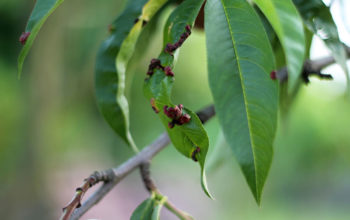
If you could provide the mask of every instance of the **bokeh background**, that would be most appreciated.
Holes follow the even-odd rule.
[[[94,98],[93,72],[96,52],[100,43],[107,35],[107,26],[123,8],[124,0],[66,0],[48,20],[40,32],[26,62],[21,80],[17,80],[16,57],[21,47],[18,41],[35,1],[17,0],[1,0],[0,5],[0,219],[59,219],[62,207],[71,199],[75,189],[91,172],[117,166],[132,156],[132,152],[111,130],[98,111]],[[197,219],[205,220],[216,219],[350,219],[350,102],[344,98],[345,78],[340,68],[335,65],[324,71],[332,74],[336,80],[323,82],[313,77],[311,84],[303,87],[287,121],[281,122],[275,144],[275,156],[265,190],[261,207],[257,207],[234,158],[225,144],[216,119],[211,120],[206,126],[211,143],[208,166],[208,182],[216,200],[209,200],[201,190],[198,165],[182,156],[171,146],[162,151],[152,162],[152,174],[160,190],[180,208],[189,212]],[[139,147],[150,143],[164,130],[142,93],[142,85],[149,60],[159,53],[162,40],[160,27],[152,30],[153,40],[135,55],[129,67],[127,83],[127,93],[131,110],[131,129]],[[185,104],[196,111],[212,102],[206,75],[206,54],[204,33],[198,29],[184,44],[175,71],[177,76],[174,91],[174,102]],[[128,219],[138,204],[148,196],[140,181],[139,172],[135,171],[123,181],[103,200],[81,219]],[[350,45],[350,19],[346,13],[350,8],[350,2],[346,0],[327,0],[327,4],[332,3],[332,10],[343,41]],[[320,40],[315,37],[311,54],[312,58],[327,56],[329,52]],[[164,209],[161,219],[177,219]],[[163,23],[170,10],[160,17],[159,26]]]

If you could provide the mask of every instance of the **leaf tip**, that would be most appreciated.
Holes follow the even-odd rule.
[[[210,199],[215,200],[215,199],[210,192],[208,188],[207,182],[206,179],[206,175],[204,169],[202,170],[201,181],[201,185],[204,192]]]

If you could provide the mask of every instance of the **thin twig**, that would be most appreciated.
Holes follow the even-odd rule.
[[[147,190],[151,193],[155,193],[160,196],[163,197],[162,193],[159,191],[151,177],[150,172],[150,163],[149,161],[140,165],[140,173],[144,184]],[[184,220],[193,220],[193,218],[187,213],[179,209],[173,204],[168,200],[167,199],[164,203],[164,206],[171,212],[176,215],[179,219]]]
[[[108,169],[110,170],[102,171],[96,171],[87,178],[85,179],[83,184],[79,187],[76,189],[76,193],[72,200],[63,209],[63,213],[60,219],[63,220],[69,220],[70,217],[75,209],[80,207],[81,205],[82,198],[89,188],[102,181],[105,182],[113,181],[115,177],[114,173],[112,169]]]
[[[151,144],[146,147],[136,155],[132,157],[128,160],[118,167],[114,168],[109,171],[114,174],[109,174],[114,177],[107,180],[103,180],[95,181],[94,184],[98,182],[103,181],[103,185],[98,188],[78,209],[78,207],[85,193],[92,185],[88,187],[79,187],[84,188],[84,192],[75,195],[72,200],[67,207],[70,209],[65,208],[61,218],[61,220],[77,220],[84,214],[92,207],[100,201],[104,196],[110,192],[113,187],[119,183],[122,179],[142,164],[150,160],[159,152],[163,149],[170,143],[170,139],[166,133],[163,133]],[[203,109],[197,113],[203,124],[215,115],[214,107],[212,105]],[[84,181],[83,186],[86,182],[88,181]]]

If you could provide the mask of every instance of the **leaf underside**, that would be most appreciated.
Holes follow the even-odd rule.
[[[205,24],[208,58],[209,82],[214,99],[215,109],[226,139],[236,157],[255,199],[259,204],[263,187],[267,177],[273,154],[272,147],[276,129],[278,101],[278,90],[277,83],[269,78],[270,72],[275,69],[273,53],[263,26],[255,11],[245,0],[208,0],[205,9]]]
[[[166,0],[146,0],[134,1],[130,0],[122,14],[115,20],[111,26],[111,34],[101,46],[97,58],[95,72],[95,85],[97,102],[101,112],[109,124],[118,135],[136,152],[138,151],[129,130],[129,111],[128,102],[124,94],[125,82],[125,77],[127,65],[135,50],[135,46],[143,28],[143,24],[149,22],[154,15],[166,2]]]

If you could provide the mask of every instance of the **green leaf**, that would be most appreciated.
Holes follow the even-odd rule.
[[[134,211],[130,219],[131,220],[151,220],[156,202],[153,198],[149,198],[149,199],[144,200]]]
[[[21,75],[22,70],[24,61],[39,31],[46,20],[53,12],[64,0],[37,0],[34,8],[28,21],[25,31],[30,33],[29,37],[27,38],[18,58],[18,77],[22,76]]]
[[[173,55],[165,50],[167,44],[177,45],[181,38],[190,32],[185,28],[192,27],[202,5],[204,0],[186,0],[172,12],[166,23],[164,30],[164,39],[162,51],[158,58],[162,67],[155,68],[150,75],[145,79],[144,90],[145,96],[153,103],[153,107],[157,112],[168,133],[171,140],[176,149],[185,156],[189,158],[194,158],[199,161],[201,171],[202,187],[207,195],[210,196],[206,184],[204,169],[205,160],[209,145],[209,140],[206,132],[200,120],[196,114],[187,108],[182,108],[182,116],[187,115],[191,118],[189,122],[181,125],[175,125],[172,129],[167,126],[173,120],[166,116],[163,111],[164,107],[176,107],[171,101],[171,92],[174,81],[174,77],[165,74],[165,67],[173,69],[174,63],[174,58],[179,50],[174,51],[175,54]]]
[[[291,0],[253,0],[265,15],[270,22],[275,31],[283,47],[287,65],[288,73],[288,89],[291,93],[295,88],[302,70],[303,65],[304,61],[305,47],[305,39],[303,25],[302,20],[296,8]]]
[[[294,2],[298,8],[302,16],[307,27],[315,34],[323,40],[326,45],[330,50],[334,58],[341,67],[346,75],[349,90],[350,92],[350,81],[349,70],[346,64],[347,56],[345,48],[343,44],[339,38],[337,27],[333,19],[329,8],[324,4],[322,0],[294,0]]]
[[[302,79],[300,78],[297,83],[292,93],[288,93],[288,91],[287,82],[281,82],[279,88],[279,106],[281,119],[287,122],[288,117],[290,113],[301,88],[304,83]],[[309,58],[310,54],[310,50],[313,36],[313,33],[309,30],[305,28],[305,29],[306,49],[306,58]],[[281,51],[276,48],[274,51],[275,57],[280,56],[282,56]],[[280,68],[276,67],[279,69],[286,64],[280,63],[279,63]],[[276,62],[278,62],[278,59],[276,59]]]
[[[162,209],[164,204],[167,199],[168,198],[165,197],[161,198],[161,200],[157,201],[156,200],[156,204],[153,211],[152,218],[150,219],[154,220],[158,220],[160,219],[160,215],[161,209]]]
[[[233,151],[239,163],[250,188],[257,202],[260,203],[261,196],[271,163],[273,154],[273,142],[276,130],[278,102],[278,89],[277,82],[270,79],[270,72],[275,69],[274,58],[271,47],[263,26],[258,16],[252,7],[244,0],[208,0],[205,9],[205,24],[208,58],[209,82],[213,96],[216,112],[225,137]]]
[[[127,100],[124,94],[125,84],[125,76],[127,65],[133,54],[135,46],[143,28],[142,28],[166,2],[166,0],[146,0],[134,1],[130,0],[124,11],[116,20],[112,25],[112,32],[109,38],[104,42],[100,48],[97,58],[95,74],[95,80],[96,96],[99,108],[106,120],[116,133],[131,146],[134,151],[138,151],[129,130],[129,109]]]

